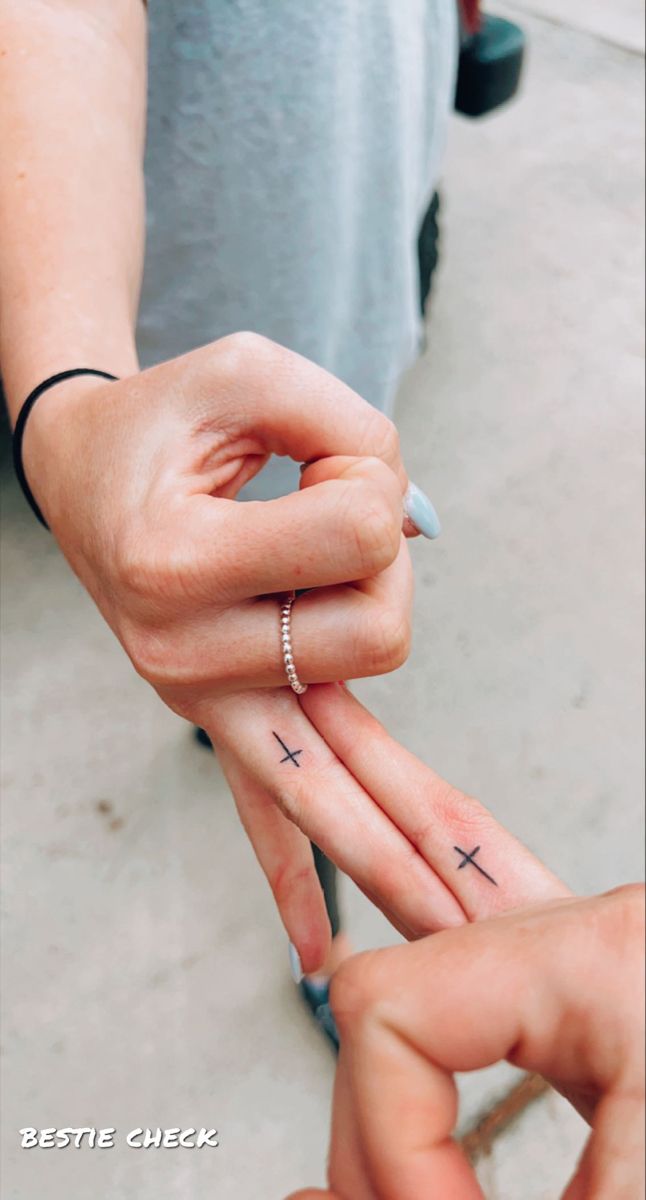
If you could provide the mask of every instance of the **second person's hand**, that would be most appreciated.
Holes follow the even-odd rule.
[[[478,1181],[453,1136],[458,1108],[454,1073],[480,1069],[504,1059],[548,1078],[592,1125],[592,1133],[562,1200],[644,1200],[644,893],[642,887],[626,887],[599,897],[538,906],[403,946],[360,955],[345,963],[332,983],[331,1000],[342,1039],[336,1082],[329,1167],[330,1189],[301,1191],[290,1200],[446,1200],[484,1200]]]

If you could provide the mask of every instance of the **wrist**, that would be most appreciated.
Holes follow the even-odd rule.
[[[13,427],[26,399],[39,384],[61,372],[80,367],[101,370],[122,378],[139,372],[138,357],[133,333],[127,328],[119,333],[109,330],[105,336],[89,336],[81,330],[78,338],[70,339],[36,338],[36,352],[22,353],[19,339],[15,339],[10,353],[4,329],[0,338],[0,360],[2,364],[2,382],[7,406]],[[48,399],[65,392],[74,393],[73,381],[64,381],[47,393]],[[37,408],[42,403],[39,398]]]
[[[66,485],[78,472],[79,467],[86,460],[93,438],[91,430],[93,410],[92,393],[117,381],[101,375],[81,374],[55,383],[36,397],[32,407],[28,407],[27,419],[23,427],[19,458],[15,465],[19,476],[21,462],[27,486],[27,499],[30,490],[41,515],[51,528],[57,524],[58,514],[70,511],[69,494]]]

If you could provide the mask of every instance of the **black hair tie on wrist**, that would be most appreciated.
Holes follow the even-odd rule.
[[[45,528],[50,529],[35,499],[26,477],[22,459],[22,446],[25,428],[29,416],[36,402],[42,394],[57,384],[74,377],[86,375],[98,377],[112,381],[116,381],[118,377],[107,372],[90,368],[75,368],[61,372],[50,377],[34,388],[23,404],[19,412],[14,429],[12,443],[14,468],[20,486],[27,501],[36,517]]]

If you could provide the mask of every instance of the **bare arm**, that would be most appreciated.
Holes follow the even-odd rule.
[[[46,376],[68,367],[86,365],[125,375],[137,369],[134,330],[142,267],[144,236],[143,173],[142,167],[145,120],[146,13],[142,0],[0,0],[0,368],[13,420],[27,392]]]

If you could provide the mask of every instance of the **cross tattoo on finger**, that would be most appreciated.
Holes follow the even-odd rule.
[[[280,745],[285,753],[285,757],[280,760],[281,764],[290,761],[297,767],[301,765],[298,761],[298,756],[304,753],[302,749],[290,751],[288,747],[279,735],[275,731],[271,731],[274,737]]]
[[[457,846],[452,847],[456,852],[463,855],[463,859],[458,865],[458,870],[463,869],[466,865],[471,865],[492,884],[497,887],[498,885],[494,878],[490,875],[475,861],[475,857],[482,848],[478,845],[469,853]]]

